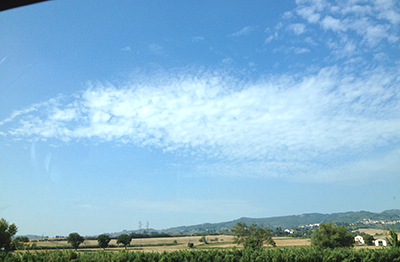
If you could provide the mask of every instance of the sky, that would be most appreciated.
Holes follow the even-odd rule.
[[[72,232],[89,235],[139,229],[139,225],[160,230],[170,227],[229,221],[243,217],[257,218],[308,213],[328,213],[364,210],[374,212],[400,208],[400,2],[393,0],[368,0],[224,1],[161,1],[157,0],[121,1],[77,1],[55,0],[0,12],[0,217],[19,226],[18,234],[67,235]]]

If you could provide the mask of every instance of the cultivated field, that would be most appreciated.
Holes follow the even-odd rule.
[[[201,236],[170,237],[164,238],[150,238],[132,239],[131,244],[134,247],[128,247],[129,250],[138,250],[148,252],[155,252],[172,251],[186,249],[189,242],[194,243],[195,247],[199,249],[228,248],[236,246],[233,242],[233,236],[227,235],[218,235],[216,236],[205,236],[209,244],[200,243]],[[306,246],[310,246],[310,239],[306,239],[286,237],[273,237],[278,247]],[[39,247],[70,247],[66,240],[49,239],[48,241],[40,241],[34,242]],[[81,247],[86,246],[93,246],[98,244],[97,240],[85,240]],[[138,245],[172,244],[175,239],[178,245],[164,246],[146,246],[138,247]],[[108,248],[105,250],[119,250],[124,249],[121,245],[119,248]],[[116,239],[112,239],[109,244],[112,245],[116,245]],[[85,248],[81,250],[96,250],[96,248],[89,249]]]

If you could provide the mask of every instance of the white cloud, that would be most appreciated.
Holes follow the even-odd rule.
[[[347,29],[347,27],[344,22],[338,19],[336,19],[330,16],[326,16],[321,22],[322,27],[326,30],[332,29],[331,30],[336,32],[339,31],[346,31]]]
[[[288,12],[284,12],[282,16],[283,19],[289,19],[293,17],[293,13],[289,11]]]
[[[2,132],[19,139],[25,137],[45,139],[54,138],[66,141],[88,139],[126,143],[172,151],[186,152],[229,161],[242,161],[253,163],[254,174],[270,176],[291,173],[307,173],[304,163],[338,161],[344,157],[355,158],[361,153],[390,144],[400,139],[400,98],[398,90],[400,86],[400,74],[398,69],[383,69],[365,70],[361,75],[334,67],[327,67],[314,74],[269,76],[248,82],[238,79],[233,75],[219,71],[185,71],[154,76],[138,75],[129,83],[119,86],[99,83],[68,98],[60,97],[13,114],[7,121],[1,122]],[[245,165],[238,163],[234,168]]]
[[[387,30],[388,28],[381,25],[377,25],[375,26],[371,26],[367,28],[364,37],[368,42],[371,46],[376,46],[383,38],[388,37]]]
[[[248,26],[245,27],[238,31],[230,35],[233,37],[245,36],[250,34],[254,29],[254,27]]]
[[[287,26],[287,29],[294,32],[297,35],[299,35],[305,32],[306,27],[305,25],[300,23],[295,23],[297,24],[291,24]]]
[[[276,39],[276,36],[274,35],[270,35],[265,41],[266,44],[271,42],[275,37]]]
[[[315,7],[305,6],[299,6],[299,8],[297,8],[296,13],[300,16],[305,19],[310,23],[314,23],[318,22],[320,18],[320,14],[316,13],[315,14],[316,9]]]
[[[332,54],[336,56],[335,58],[343,58],[346,53],[348,57],[357,54],[349,52],[349,49],[358,50],[357,55],[360,51],[365,52],[374,51],[381,43],[386,41],[390,44],[396,43],[400,37],[400,30],[398,26],[400,23],[400,9],[399,2],[387,0],[365,1],[336,1],[314,0],[298,0],[296,9],[294,13],[299,17],[308,21],[309,32],[313,32],[312,24],[319,25],[322,29],[331,31],[335,33],[336,37],[330,39],[331,43]],[[352,42],[347,46],[345,40]],[[347,50],[346,52],[341,49],[346,46]],[[334,45],[338,49],[332,49]],[[291,18],[292,22],[296,18]],[[325,42],[325,39],[320,40]]]
[[[400,14],[396,12],[393,10],[385,10],[385,11],[380,13],[378,17],[379,18],[387,19],[392,24],[396,25],[400,23]]]

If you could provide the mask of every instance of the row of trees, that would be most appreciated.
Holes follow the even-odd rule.
[[[77,233],[70,233],[68,237],[67,236],[67,241],[76,251],[80,244],[84,243],[84,237],[81,236]],[[109,243],[111,240],[110,236],[106,235],[107,234],[102,234],[97,237],[99,247],[104,249],[108,247]],[[122,244],[125,248],[126,250],[127,245],[129,245],[132,239],[131,235],[123,234],[117,237],[117,244]]]

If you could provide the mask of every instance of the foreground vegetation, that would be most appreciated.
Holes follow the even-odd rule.
[[[143,252],[130,252],[125,250],[117,252],[104,251],[88,252],[78,252],[70,250],[56,251],[15,253],[0,253],[0,261],[11,262],[46,261],[57,261],[61,262],[74,261],[90,262],[99,261],[113,261],[117,262],[138,261],[144,262],[171,261],[252,261],[269,261],[277,262],[282,261],[289,262],[294,261],[298,262],[307,261],[315,262],[336,261],[352,261],[359,262],[364,261],[389,262],[400,261],[400,248],[360,249],[362,250],[356,250],[348,248],[323,249],[315,247],[292,247],[294,248],[242,249],[230,249],[194,250],[194,249],[160,253],[156,252],[147,253]]]

